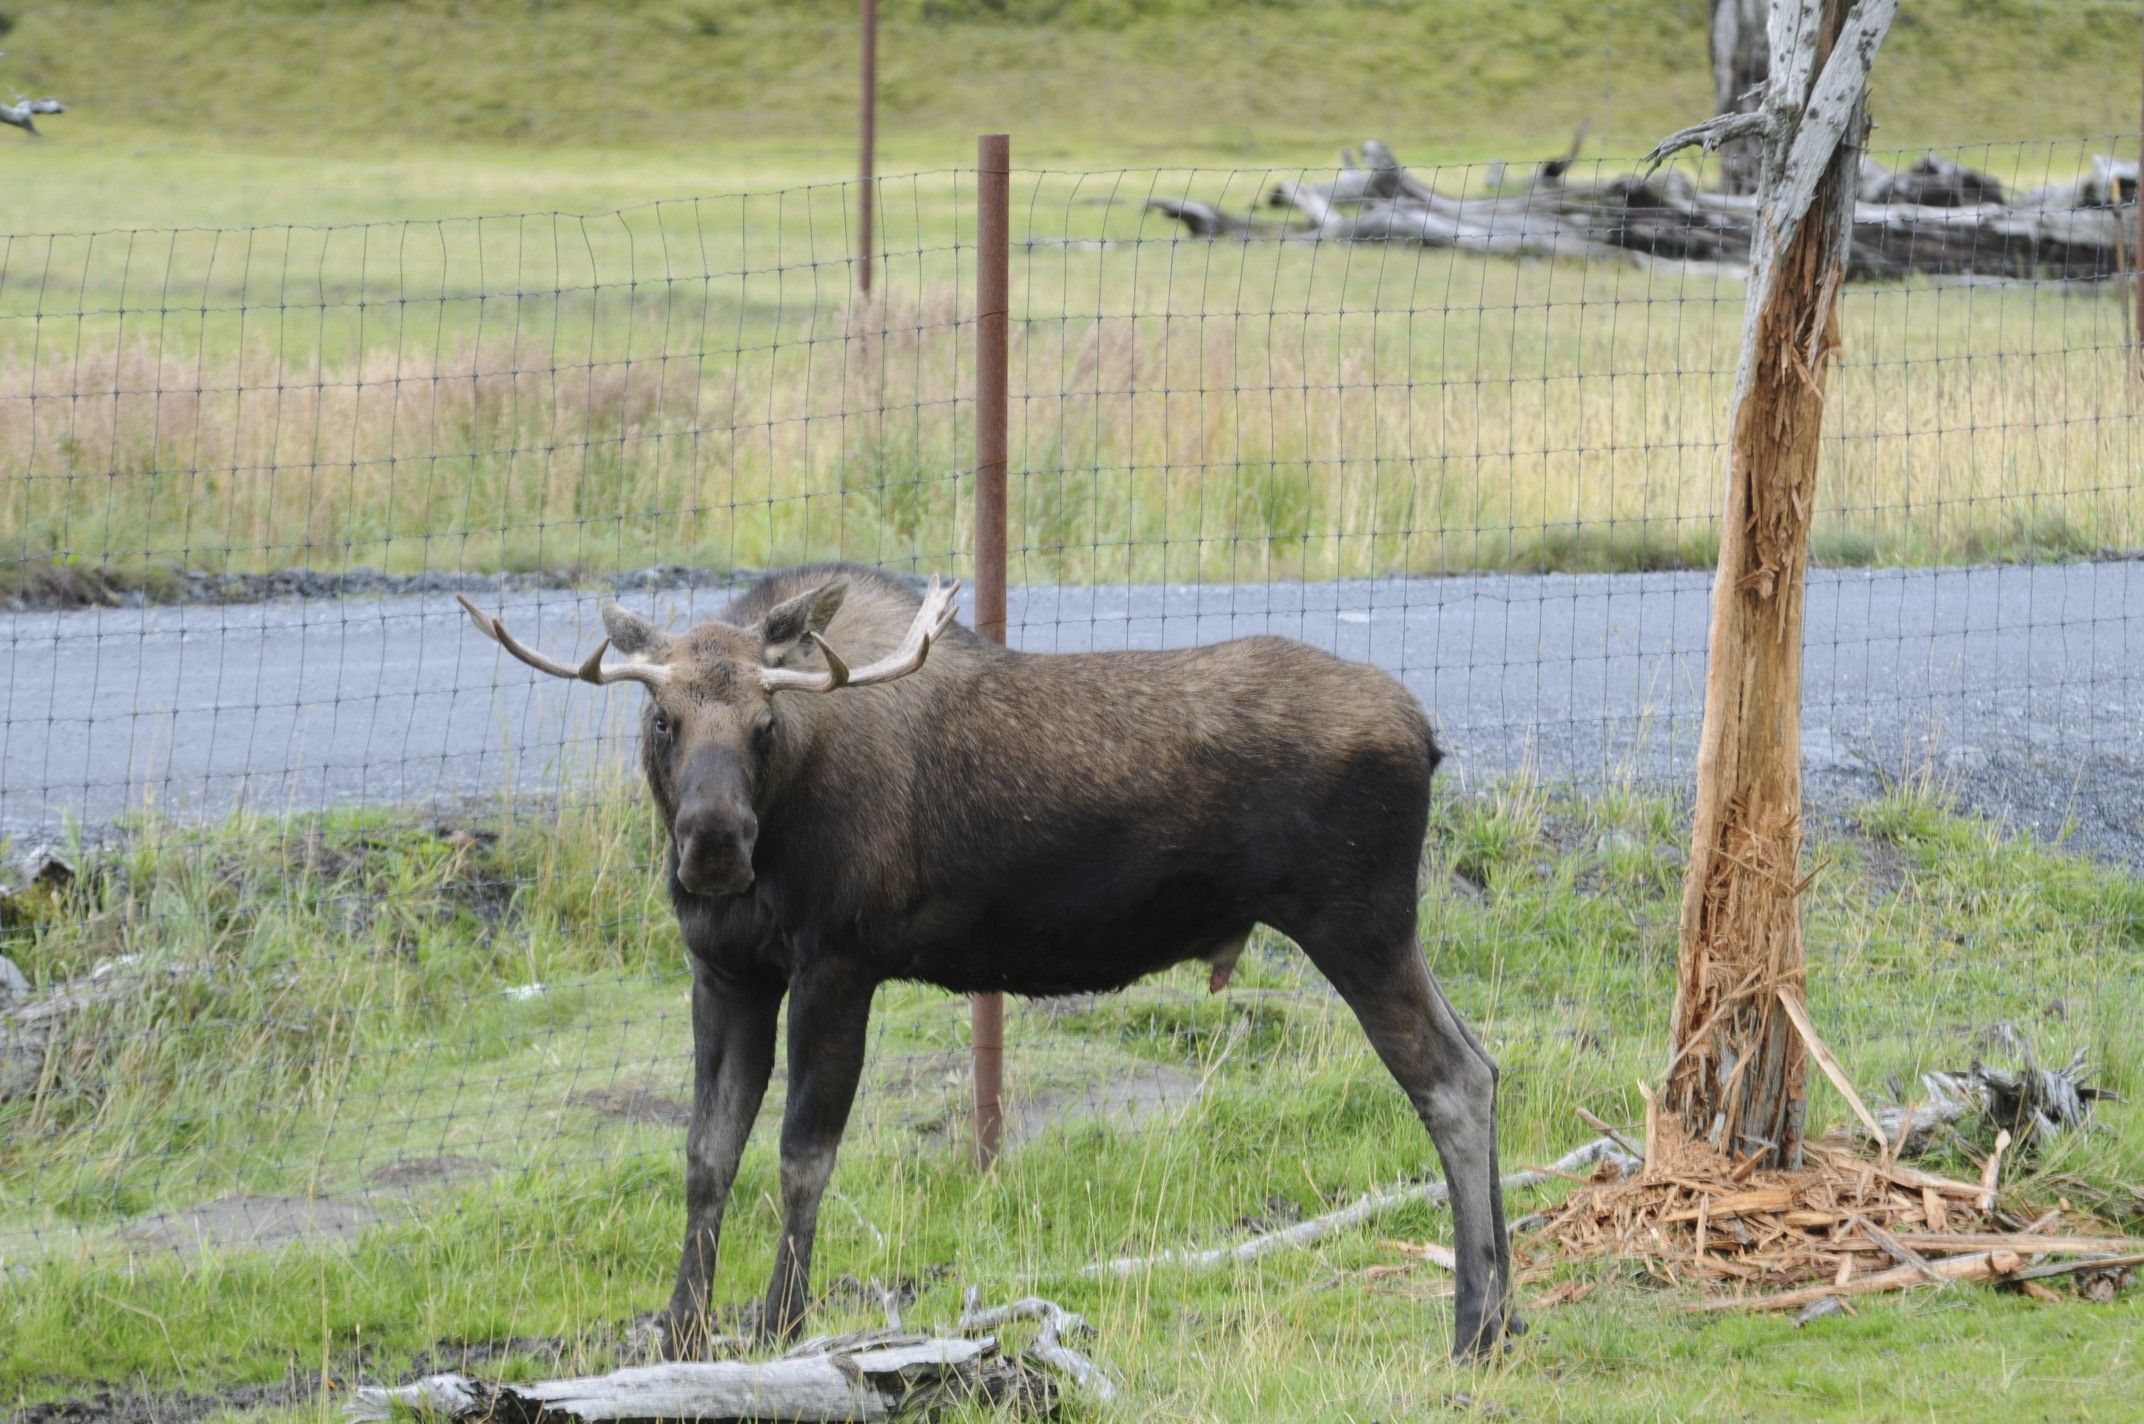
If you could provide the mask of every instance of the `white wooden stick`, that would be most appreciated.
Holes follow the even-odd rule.
[[[1119,1258],[1088,1265],[1081,1275],[1128,1277],[1159,1267],[1202,1269],[1249,1262],[1278,1251],[1300,1247],[1367,1222],[1395,1208],[1416,1203],[1443,1201],[1449,1194],[1448,1185],[1441,1181],[1390,1192],[1368,1193],[1344,1208],[1228,1246],[1199,1250],[1172,1250],[1149,1256]],[[1570,1153],[1544,1169],[1509,1173],[1501,1179],[1505,1190],[1515,1190],[1580,1172],[1604,1160],[1614,1161],[1626,1172],[1636,1169],[1640,1162],[1605,1136]]]

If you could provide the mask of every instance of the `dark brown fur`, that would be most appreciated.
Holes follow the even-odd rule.
[[[773,574],[739,596],[716,621],[667,638],[613,605],[605,614],[618,648],[668,664],[674,680],[648,704],[643,766],[671,836],[670,891],[695,971],[696,1098],[688,1145],[688,1229],[670,1315],[672,1343],[689,1352],[701,1340],[724,1201],[771,1069],[776,1008],[789,998],[790,1093],[781,1136],[784,1231],[763,1318],[767,1330],[787,1335],[802,1321],[816,1215],[860,1073],[871,995],[887,979],[1034,995],[1110,990],[1189,958],[1222,964],[1257,923],[1292,937],[1345,996],[1430,1130],[1451,1180],[1459,1265],[1457,1349],[1487,1348],[1510,1328],[1508,1252],[1496,1179],[1493,1064],[1429,976],[1415,938],[1416,879],[1438,749],[1420,705],[1386,674],[1280,638],[1255,638],[1187,651],[1033,655],[1004,650],[955,625],[935,644],[921,670],[883,686],[767,693],[756,682],[760,665],[820,666],[810,629],[855,664],[898,644],[919,604],[908,585],[869,569],[835,566]]]

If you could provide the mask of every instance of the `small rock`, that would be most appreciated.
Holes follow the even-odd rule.
[[[75,883],[76,873],[72,865],[50,846],[39,845],[24,858],[23,866],[28,886],[56,893],[65,891]]]
[[[32,990],[30,982],[17,965],[7,956],[0,954],[0,1000],[29,996]]]

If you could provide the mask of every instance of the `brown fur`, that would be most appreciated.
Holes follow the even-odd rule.
[[[789,999],[791,1090],[782,1133],[784,1234],[764,1317],[769,1330],[787,1333],[801,1321],[815,1218],[856,1085],[873,988],[888,979],[915,979],[956,990],[1042,994],[1110,990],[1182,960],[1205,960],[1213,989],[1225,985],[1252,927],[1267,923],[1296,940],[1349,1001],[1432,1132],[1451,1178],[1459,1254],[1459,1348],[1485,1348],[1508,1328],[1509,1261],[1495,1179],[1493,1065],[1429,977],[1415,940],[1416,879],[1438,749],[1420,705],[1390,676],[1281,638],[1259,637],[1184,651],[1033,655],[1000,648],[955,625],[936,642],[921,670],[880,686],[768,693],[758,685],[762,666],[821,667],[813,631],[854,664],[898,645],[919,608],[912,588],[875,570],[838,566],[777,573],[742,593],[717,620],[669,637],[612,605],[605,614],[615,646],[672,669],[643,722],[643,766],[671,836],[670,890],[695,970],[696,1104],[688,1152],[688,1231],[670,1318],[682,1349],[700,1337],[724,1201],[771,1066],[774,1010]]]

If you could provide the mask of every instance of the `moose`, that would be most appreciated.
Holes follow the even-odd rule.
[[[685,1239],[663,1337],[676,1358],[705,1353],[712,1280],[725,1206],[773,1067],[778,1007],[788,998],[788,1095],[779,1137],[781,1234],[758,1328],[770,1340],[794,1336],[806,1312],[816,1222],[861,1075],[873,994],[887,980],[919,981],[956,992],[1043,996],[1110,991],[1178,963],[1203,960],[1220,989],[1258,924],[1291,938],[1341,994],[1429,1132],[1449,1181],[1457,1273],[1455,1353],[1485,1353],[1524,1329],[1515,1312],[1496,1146],[1497,1067],[1431,975],[1416,939],[1418,880],[1438,746],[1421,705],[1385,672],[1268,635],[1185,650],[1034,654],[1004,648],[953,622],[956,584],[913,585],[865,566],[824,565],[768,574],[738,594],[717,618],[671,633],[607,600],[600,611],[608,638],[576,666],[532,652],[464,597],[476,625],[513,657],[552,676],[646,688],[639,752],[667,836],[667,884],[691,967],[695,1085],[687,1138]],[[857,649],[891,650],[852,668]]]

